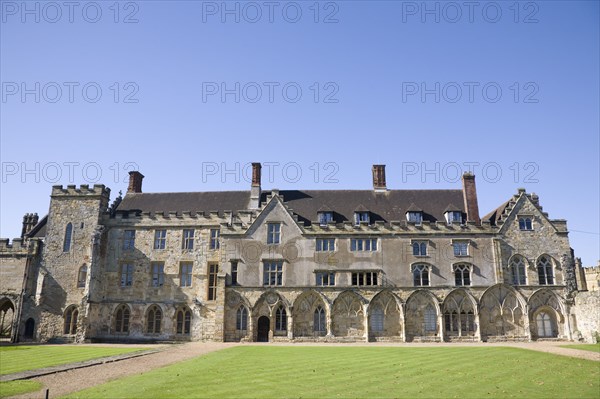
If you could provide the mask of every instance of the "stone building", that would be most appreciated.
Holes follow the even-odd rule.
[[[385,165],[373,165],[373,190],[261,190],[261,164],[254,163],[250,191],[219,192],[142,193],[143,174],[131,171],[127,194],[109,203],[110,189],[103,185],[53,186],[48,216],[25,215],[21,239],[0,241],[0,318],[3,336],[9,339],[59,342],[82,341],[165,341],[190,340],[241,341],[496,341],[501,340],[574,339],[578,321],[573,309],[579,281],[565,220],[551,219],[542,209],[538,196],[521,189],[488,215],[480,218],[474,175],[464,174],[462,190],[395,190],[386,188]]]

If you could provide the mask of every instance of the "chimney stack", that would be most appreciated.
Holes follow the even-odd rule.
[[[261,167],[262,169],[261,163],[256,162],[252,164],[252,178],[251,189],[249,209],[257,209],[260,207],[261,187]]]
[[[480,225],[481,221],[479,214],[477,195],[475,181],[475,176],[469,172],[465,172],[462,177],[463,183],[463,190],[464,204],[467,216],[467,222],[475,222],[475,224]]]
[[[37,214],[37,213],[32,214],[28,213],[24,215],[23,219],[21,237],[22,239],[32,230],[35,225],[37,225],[39,218]]]
[[[386,182],[385,169],[385,165],[373,165],[372,169],[373,181],[373,187],[375,191],[387,191]]]
[[[144,176],[138,171],[130,171],[129,174],[129,183],[127,191],[127,193],[141,193],[142,191],[142,183]]]

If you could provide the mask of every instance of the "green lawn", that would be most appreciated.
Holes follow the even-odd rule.
[[[73,394],[71,398],[258,398],[392,398],[396,397],[415,398],[496,398],[500,397],[531,398],[600,398],[600,363],[591,361],[508,347],[426,347],[420,348],[380,347],[286,347],[240,346],[216,352],[140,375],[128,377]]]
[[[135,347],[105,347],[74,345],[44,346],[46,345],[24,346],[16,345],[18,346],[0,346],[0,375],[64,364],[88,360],[103,357],[143,350],[145,348]]]
[[[3,398],[26,393],[38,391],[42,388],[42,384],[38,382],[34,381],[26,380],[20,380],[18,381],[0,382],[0,398]]]
[[[585,344],[567,345],[563,345],[560,347],[572,349],[577,349],[589,351],[596,352],[600,353],[600,343],[595,343],[597,344]]]

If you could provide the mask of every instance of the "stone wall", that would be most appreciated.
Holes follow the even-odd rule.
[[[571,313],[575,320],[573,328],[580,333],[579,334],[575,333],[574,339],[580,338],[589,343],[599,342],[598,337],[600,333],[600,292],[596,291],[590,291],[588,292],[578,292],[575,298],[575,303],[571,309]]]

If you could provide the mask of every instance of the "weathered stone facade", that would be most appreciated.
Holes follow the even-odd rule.
[[[254,164],[252,189],[244,192],[142,194],[142,174],[132,171],[127,194],[109,206],[110,190],[102,185],[53,187],[48,216],[34,226],[24,227],[24,239],[0,243],[2,283],[0,287],[0,309],[12,309],[9,335],[12,340],[63,341],[164,341],[189,340],[242,341],[323,341],[334,342],[377,341],[480,341],[554,339],[574,340],[575,321],[583,335],[584,328],[576,311],[578,279],[565,220],[550,220],[540,205],[538,196],[521,190],[489,215],[479,218],[474,176],[464,175],[463,190],[387,190],[383,164],[373,167],[373,191],[260,191],[260,164]]]

